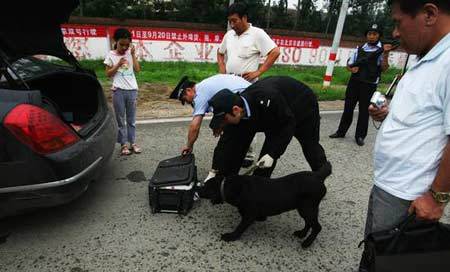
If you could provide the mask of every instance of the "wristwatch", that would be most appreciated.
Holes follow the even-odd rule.
[[[444,204],[448,203],[450,200],[450,192],[436,192],[432,189],[430,187],[430,191],[435,201],[439,203]]]

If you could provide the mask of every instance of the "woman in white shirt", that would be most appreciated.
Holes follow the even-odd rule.
[[[115,32],[113,38],[115,43],[114,50],[111,50],[106,57],[104,63],[106,66],[106,75],[112,79],[113,105],[118,125],[118,141],[121,145],[121,155],[130,155],[132,150],[135,153],[141,153],[141,149],[135,142],[135,122],[138,86],[136,81],[135,72],[140,72],[140,66],[135,55],[135,49],[132,43],[132,36],[128,29],[122,28],[118,28]]]

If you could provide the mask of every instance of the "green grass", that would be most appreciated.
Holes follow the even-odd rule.
[[[275,65],[262,76],[285,75],[290,76],[307,84],[314,90],[320,100],[339,100],[344,98],[346,84],[351,74],[343,67],[335,67],[333,77],[332,86],[326,89],[322,88],[323,77],[325,73],[326,67],[302,66]],[[177,62],[141,62],[141,71],[137,76],[138,84],[151,83],[166,84],[174,87],[183,75],[188,75],[194,81],[198,82],[217,73],[217,64],[213,63],[199,63]],[[81,61],[82,66],[95,71],[100,81],[104,83],[109,80],[105,75],[104,66],[101,60],[90,61]],[[400,69],[390,69],[383,74],[379,90],[385,90],[398,72],[399,74]]]

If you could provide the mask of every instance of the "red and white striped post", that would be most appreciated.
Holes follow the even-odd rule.
[[[324,78],[323,87],[327,87],[331,85],[332,77],[335,63],[341,37],[349,4],[349,0],[343,0],[341,7],[338,21],[333,41],[332,47],[330,53],[326,71]]]

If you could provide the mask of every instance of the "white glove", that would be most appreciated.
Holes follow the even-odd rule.
[[[268,168],[272,167],[274,160],[270,155],[266,154],[257,162],[257,166],[260,168]]]
[[[215,177],[217,173],[217,170],[211,169],[208,174],[204,181],[202,182],[205,183],[210,179]]]

